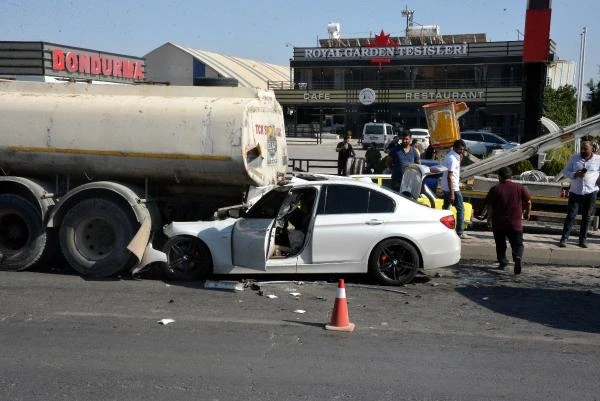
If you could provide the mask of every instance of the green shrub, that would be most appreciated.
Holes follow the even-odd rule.
[[[563,169],[565,165],[566,164],[556,159],[552,159],[550,160],[545,161],[541,169],[542,172],[549,176],[555,176],[559,174]]]
[[[529,160],[522,160],[510,166],[510,167],[512,171],[513,175],[519,175],[524,172],[527,171],[534,170],[533,166]]]

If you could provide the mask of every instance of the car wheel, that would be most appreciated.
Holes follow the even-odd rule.
[[[390,285],[402,285],[408,283],[414,279],[420,266],[420,260],[418,252],[414,246],[405,240],[395,238],[385,240],[379,243],[374,249],[369,258],[369,271],[381,284]]]
[[[176,236],[169,239],[165,244],[163,249],[167,257],[167,263],[163,265],[163,270],[168,279],[180,281],[188,281],[200,279],[208,277],[212,272],[212,257],[208,248],[200,239],[190,236]]]

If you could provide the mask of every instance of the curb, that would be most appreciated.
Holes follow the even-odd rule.
[[[600,251],[591,249],[582,249],[574,245],[569,245],[573,249],[565,248],[550,248],[528,247],[528,242],[525,240],[523,260],[525,264],[551,265],[567,267],[600,267]],[[482,241],[478,243],[462,243],[461,261],[469,260],[488,261],[492,263],[497,263],[494,243],[489,244]],[[510,246],[508,246],[507,253],[508,258],[510,259]]]

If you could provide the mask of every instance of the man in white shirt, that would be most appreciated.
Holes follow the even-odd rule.
[[[587,236],[590,219],[595,210],[595,206],[597,195],[599,189],[598,184],[600,173],[600,156],[593,153],[593,147],[591,141],[582,141],[580,147],[581,151],[580,154],[572,156],[563,171],[564,175],[571,179],[571,183],[568,200],[567,215],[565,219],[561,238],[559,243],[559,247],[565,247],[569,237],[576,216],[581,206],[581,221],[579,233],[579,246],[583,248],[587,248]]]
[[[447,153],[442,164],[448,169],[443,174],[441,181],[441,185],[444,195],[443,209],[450,209],[450,205],[454,205],[456,209],[456,231],[460,238],[468,238],[464,232],[464,212],[463,197],[460,191],[459,183],[460,177],[460,167],[463,154],[466,148],[466,144],[461,138],[454,142],[452,150]]]

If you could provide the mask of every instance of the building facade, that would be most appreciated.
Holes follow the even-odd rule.
[[[145,63],[143,58],[68,46],[44,42],[34,42],[0,41],[0,78],[49,82],[82,81],[94,83],[123,83],[130,84],[145,81]]]
[[[309,132],[350,131],[358,137],[365,122],[388,122],[399,128],[427,127],[423,108],[424,104],[445,100],[465,101],[471,110],[460,119],[461,129],[483,129],[495,132],[510,140],[521,141],[538,133],[525,134],[526,119],[539,117],[526,115],[524,104],[529,100],[526,86],[527,74],[523,62],[523,41],[487,42],[485,34],[431,35],[419,34],[393,37],[383,30],[373,38],[323,39],[319,41],[320,47],[296,47],[289,65],[293,70],[293,81],[288,89],[279,89],[286,84],[272,81],[271,86],[285,111],[288,135],[305,135]]]

